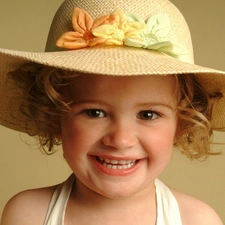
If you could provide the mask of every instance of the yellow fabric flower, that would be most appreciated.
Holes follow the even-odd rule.
[[[114,23],[101,25],[97,27],[92,29],[92,32],[96,37],[106,39],[105,44],[108,45],[123,45],[126,38],[136,38],[140,32],[144,29],[146,25],[144,23],[136,21],[132,21],[128,20],[126,16],[119,10],[117,10],[111,15],[113,16],[114,14],[115,18]]]
[[[98,19],[94,22],[92,18],[88,13],[83,10],[79,8],[74,8],[72,19],[72,23],[74,31],[70,31],[65,33],[57,40],[56,45],[59,47],[69,49],[77,49],[95,45],[100,44],[105,42],[105,39],[101,37],[96,37],[92,34],[91,30],[101,25],[105,24],[109,24],[113,22],[115,18],[111,15],[107,15],[102,17]]]

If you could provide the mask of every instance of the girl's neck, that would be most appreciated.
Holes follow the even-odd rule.
[[[119,225],[132,224],[140,225],[149,224],[156,224],[156,216],[157,212],[155,188],[154,184],[147,187],[143,190],[130,196],[125,197],[121,198],[109,198],[101,195],[91,190],[85,186],[78,180],[77,180],[73,187],[73,190],[70,197],[67,207],[67,213],[66,217],[70,217],[69,221],[73,220],[79,224],[103,224],[108,225],[115,224]],[[80,223],[77,222],[80,218]]]

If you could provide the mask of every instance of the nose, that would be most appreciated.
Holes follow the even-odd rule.
[[[134,127],[129,126],[125,124],[117,123],[113,123],[107,131],[105,135],[103,136],[102,141],[105,146],[112,147],[115,149],[119,150],[128,149],[133,147],[137,144],[138,140],[137,136],[136,136]]]

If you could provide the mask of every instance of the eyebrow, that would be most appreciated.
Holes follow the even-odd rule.
[[[137,104],[137,106],[142,107],[149,107],[149,108],[158,106],[169,108],[171,110],[175,110],[176,108],[177,107],[172,107],[172,105],[171,104],[158,101],[154,101],[154,102],[143,103]],[[89,99],[87,100],[81,100],[75,101],[71,104],[73,105],[86,104],[90,103],[88,104],[97,104],[104,105],[108,106],[109,104],[106,102],[98,100]]]
[[[156,102],[143,103],[139,104],[139,106],[150,107],[158,107],[156,106],[160,107],[164,107],[168,108],[172,110],[174,110],[177,108],[175,107],[174,107],[170,104],[168,103],[160,102],[154,101]]]
[[[75,100],[73,101],[72,105],[85,104],[89,104],[87,103],[91,104],[89,103],[94,104],[108,105],[108,104],[102,101],[98,100],[89,99],[87,100],[77,100],[79,101]]]

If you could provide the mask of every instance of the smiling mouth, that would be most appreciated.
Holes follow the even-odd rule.
[[[118,170],[122,170],[130,168],[134,166],[139,160],[122,160],[110,159],[106,158],[96,157],[97,161],[102,165],[105,167],[106,167],[110,169]]]

